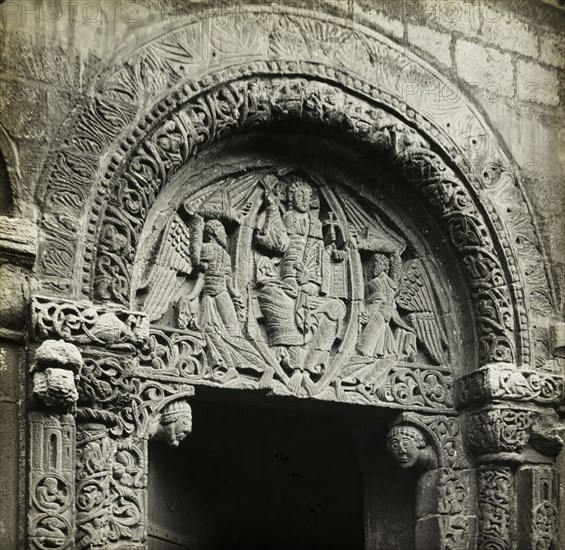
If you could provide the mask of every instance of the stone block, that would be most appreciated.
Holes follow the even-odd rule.
[[[470,84],[478,86],[486,92],[490,90],[496,94],[510,97],[514,96],[514,73],[511,54],[502,53],[497,50],[464,40],[457,40],[455,48],[455,58],[458,75],[464,80]]]
[[[17,504],[19,471],[18,458],[20,454],[18,433],[19,413],[17,404],[0,401],[0,462],[2,469],[2,474],[0,482],[0,516],[2,520],[0,524],[0,548],[19,548],[23,546],[18,544],[18,518],[19,508]]]
[[[478,6],[471,2],[461,2],[430,0],[425,0],[420,4],[423,11],[423,23],[426,25],[437,26],[450,32],[458,32],[470,37],[478,35],[480,27],[480,11]],[[407,5],[416,4],[411,2],[402,2]]]
[[[540,53],[539,60],[544,63],[561,68],[565,67],[565,36],[562,34],[557,34],[546,32],[540,37]]]
[[[485,4],[480,9],[483,22],[481,32],[483,40],[503,49],[514,51],[527,56],[536,57],[538,53],[538,36],[523,22],[507,11],[503,13],[497,9],[494,9]]]
[[[22,269],[9,263],[4,263],[0,265],[0,327],[12,330],[21,330],[24,325],[26,314],[26,302],[25,297],[26,277]]]
[[[32,222],[28,220],[15,218],[4,216],[0,216],[0,253],[16,257],[20,260],[33,263],[37,250],[38,230],[36,225]]]
[[[21,355],[21,349],[14,345],[12,345],[7,342],[2,342],[0,345],[0,400],[13,402],[16,403],[20,397],[20,382],[19,378]]]
[[[0,110],[3,114],[2,123],[13,138],[26,138],[33,139],[45,137],[48,123],[47,108],[47,91],[39,86],[21,82],[0,80]]]
[[[518,60],[517,69],[518,97],[521,101],[551,106],[557,106],[560,102],[559,94],[560,84],[560,80],[556,72],[542,67],[536,63]]]
[[[407,25],[408,41],[424,51],[430,54],[445,65],[451,66],[451,56],[450,52],[451,36],[448,34],[439,32],[424,26],[412,25]]]

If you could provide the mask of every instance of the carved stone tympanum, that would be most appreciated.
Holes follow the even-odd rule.
[[[431,282],[430,266],[422,259],[405,254],[406,242],[347,191],[302,168],[269,171],[262,168],[242,176],[237,174],[194,191],[164,224],[143,264],[138,265],[137,306],[147,312],[153,325],[147,353],[143,352],[142,368],[163,369],[157,357],[181,357],[196,364],[189,370],[181,369],[182,362],[171,364],[172,374],[195,383],[271,389],[277,393],[345,401],[418,406],[434,410],[451,407],[449,354],[443,321]]]

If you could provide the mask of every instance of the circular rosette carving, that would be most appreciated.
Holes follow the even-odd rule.
[[[422,384],[421,389],[423,397],[427,404],[440,404],[450,406],[452,405],[450,382],[438,373],[430,372],[425,372],[422,376]]]
[[[38,509],[47,513],[60,513],[68,508],[70,501],[70,491],[67,480],[55,473],[51,473],[40,478],[36,485],[33,496],[34,502]]]
[[[549,502],[546,501],[539,504],[534,511],[534,530],[542,537],[536,544],[536,550],[553,548],[551,545],[545,545],[544,541],[551,543],[551,541],[546,538],[552,539],[557,531],[558,521],[558,511],[556,507]]]
[[[142,451],[134,445],[127,442],[119,445],[115,455],[112,467],[112,483],[119,487],[140,488],[144,487],[144,463]]]
[[[35,546],[41,550],[58,550],[66,547],[72,534],[72,529],[67,519],[60,515],[55,515],[50,513],[46,513],[38,516],[33,522],[32,531],[34,534],[33,541]]]
[[[103,485],[99,480],[93,479],[88,479],[78,484],[77,493],[76,505],[79,512],[89,513],[98,508],[103,504],[104,500],[105,489]]]

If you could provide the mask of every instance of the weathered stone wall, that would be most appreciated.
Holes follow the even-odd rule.
[[[459,87],[498,132],[501,140],[520,169],[527,194],[540,229],[556,287],[563,284],[565,273],[565,201],[563,139],[565,44],[562,31],[565,12],[550,2],[532,1],[362,0],[313,0],[309,2],[287,0],[278,4],[299,8],[306,7],[365,25],[418,55]],[[147,0],[42,1],[8,0],[0,4],[0,170],[0,214],[37,222],[42,215],[33,197],[52,140],[94,75],[103,70],[117,53],[132,50],[180,23],[182,17],[208,10],[219,12],[229,7],[272,3],[231,1]],[[14,251],[33,257],[34,226],[20,225],[0,232],[0,278],[9,282],[0,282],[0,403],[2,407],[0,434],[1,461],[8,473],[0,488],[1,546],[9,548],[21,537],[23,509],[17,510],[10,495],[24,493],[20,483],[25,446],[23,427],[15,437],[14,426],[19,426],[25,400],[23,371],[26,361],[21,343],[25,329],[25,302],[33,291],[30,261],[13,260]],[[401,85],[405,101],[431,102],[439,113],[456,107],[458,91],[433,88],[406,70]],[[467,139],[479,150],[483,145],[480,135],[470,134]],[[27,236],[20,242],[11,242],[16,231]],[[563,296],[558,292],[558,300],[563,310]],[[462,123],[461,133],[468,131]]]

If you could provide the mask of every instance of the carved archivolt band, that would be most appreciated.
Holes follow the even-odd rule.
[[[418,188],[446,230],[461,259],[474,298],[482,362],[495,361],[531,362],[527,313],[518,263],[499,215],[479,190],[495,188],[504,168],[492,162],[479,172],[462,149],[463,145],[391,93],[370,84],[378,69],[368,61],[353,69],[343,64],[338,54],[320,62],[299,61],[308,57],[308,36],[301,31],[300,14],[257,15],[257,29],[265,23],[271,51],[248,52],[253,62],[234,65],[221,40],[212,40],[212,49],[229,69],[210,72],[200,82],[183,60],[169,59],[170,45],[193,39],[193,26],[179,29],[140,49],[127,63],[113,67],[93,84],[92,92],[65,126],[65,138],[47,163],[42,194],[45,215],[42,225],[41,278],[46,289],[67,294],[73,292],[71,272],[84,269],[81,292],[91,297],[94,280],[105,288],[107,298],[129,305],[129,267],[148,208],[179,167],[206,146],[235,133],[291,119],[332,126],[374,148],[384,161],[399,171],[407,181]],[[319,26],[331,28],[336,54],[355,40],[365,49],[377,48],[379,39],[326,19]],[[86,205],[91,211],[83,259],[77,259],[71,243],[76,242],[80,215]],[[237,31],[237,19],[228,14],[221,21],[211,18],[210,34]],[[534,243],[528,257],[536,256],[537,271],[543,263],[533,236],[519,241]],[[546,284],[536,295],[545,296],[551,310],[551,293]],[[382,42],[378,47],[387,55],[393,55],[394,46]],[[108,204],[108,195],[117,193],[117,200]],[[267,55],[277,55],[277,61],[266,61]],[[284,53],[291,54],[292,61],[284,61]],[[501,156],[490,151],[491,159]],[[420,135],[410,127],[419,127]]]
[[[91,231],[92,241],[87,246],[84,280],[87,292],[93,292],[95,298],[109,300],[126,305],[130,300],[130,271],[145,218],[160,191],[171,179],[176,171],[203,147],[234,133],[249,130],[282,120],[299,119],[314,123],[340,124],[345,132],[372,146],[383,159],[422,193],[447,229],[453,245],[460,255],[469,286],[474,290],[476,320],[480,339],[480,354],[482,361],[515,360],[514,318],[512,277],[498,259],[488,227],[482,220],[471,195],[454,173],[431,148],[430,144],[414,130],[370,103],[347,94],[334,86],[302,78],[271,79],[235,82],[194,98],[175,114],[168,113],[144,127],[145,139],[129,150],[126,158],[110,166],[99,192],[98,204],[105,205],[102,216],[91,218],[91,224],[100,224],[101,232]],[[156,108],[157,113],[168,110],[165,103]],[[190,89],[180,92],[187,95],[183,102],[189,102]],[[224,81],[230,76],[226,74],[217,79]]]

